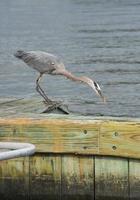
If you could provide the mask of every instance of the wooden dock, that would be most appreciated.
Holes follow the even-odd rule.
[[[10,160],[0,161],[0,200],[20,199],[23,200],[29,199],[36,200],[54,200],[58,199],[67,200],[140,200],[140,119],[99,118],[90,116],[85,116],[50,114],[39,114],[41,108],[41,102],[36,102],[33,106],[31,101],[19,100],[15,102],[14,100],[0,101],[0,141],[28,142],[36,145],[36,155],[29,157],[12,159]],[[33,109],[38,105],[38,110]]]

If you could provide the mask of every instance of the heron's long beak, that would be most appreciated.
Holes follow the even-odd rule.
[[[101,98],[104,103],[106,103],[106,99],[103,95],[100,89],[99,91],[98,89],[97,93]]]

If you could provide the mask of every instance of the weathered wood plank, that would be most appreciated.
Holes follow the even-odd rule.
[[[19,199],[23,200],[27,200],[29,197],[29,158],[27,157],[25,158],[20,158],[3,161],[0,161],[0,199],[5,200],[19,200]]]
[[[91,122],[86,122],[78,120],[55,120],[57,119],[39,120],[21,119],[19,120],[11,120],[7,121],[1,120],[0,123],[0,135],[1,141],[9,141],[28,142],[32,143],[36,145],[37,152],[69,153],[78,153],[87,154],[98,153],[98,146],[99,124],[97,121]]]
[[[128,163],[127,159],[114,158],[108,157],[95,157],[95,200],[129,200],[129,196],[128,179]]]
[[[56,200],[60,199],[61,193],[61,157],[57,155],[58,156],[52,155],[54,156],[43,154],[39,154],[30,158],[30,198],[33,200],[39,199],[40,200],[45,200],[43,199],[52,200]]]
[[[82,154],[101,155],[106,155],[126,157],[133,158],[140,158],[140,150],[139,146],[140,140],[140,121],[120,121],[100,120],[78,119],[80,120],[72,119],[63,119],[50,116],[53,118],[43,119],[32,119],[28,118],[16,119],[0,119],[0,137],[1,141],[7,141],[30,142],[36,145],[37,152],[68,153]]]
[[[68,155],[62,157],[62,199],[65,200],[83,200],[90,200],[94,199],[94,160],[92,156],[83,157],[81,156],[72,156]]]
[[[105,122],[101,125],[100,134],[99,154],[104,155],[120,156],[125,157],[136,158],[140,158],[140,122],[124,122],[112,121],[108,121],[106,122]]]
[[[129,176],[130,192],[130,200],[139,200],[140,198],[140,160],[136,160],[130,159],[129,164]]]
[[[0,117],[8,117],[10,116],[11,118],[15,116],[19,116],[24,114],[25,115],[29,113],[29,114],[34,113],[38,114],[45,110],[45,104],[39,99],[27,99],[19,98],[21,99],[13,98],[7,98],[1,99],[0,97]]]

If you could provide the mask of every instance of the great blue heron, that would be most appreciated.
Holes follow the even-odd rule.
[[[47,96],[41,87],[39,83],[41,79],[43,74],[57,75],[61,75],[73,81],[76,81],[87,84],[89,86],[100,96],[103,101],[104,102],[105,102],[105,98],[102,94],[101,90],[97,82],[92,80],[89,78],[85,76],[77,77],[67,70],[66,70],[64,65],[62,61],[56,56],[52,54],[41,51],[29,51],[27,52],[20,50],[14,54],[15,56],[16,57],[22,60],[29,66],[33,68],[39,72],[39,75],[36,81],[36,89],[39,94],[44,98],[46,103],[51,104],[53,103]]]

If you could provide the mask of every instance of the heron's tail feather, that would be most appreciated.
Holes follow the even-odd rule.
[[[22,59],[25,54],[25,52],[21,50],[19,50],[13,55],[16,57],[20,59]]]

